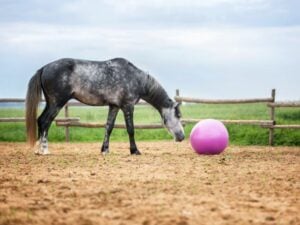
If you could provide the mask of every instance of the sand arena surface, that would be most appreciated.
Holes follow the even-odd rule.
[[[37,156],[23,143],[0,143],[0,225],[35,224],[53,224],[57,225],[70,224],[86,225],[95,224],[132,224],[151,225],[176,224],[180,225],[195,224],[285,224],[296,225],[300,224],[300,147],[245,147],[231,146],[223,154],[215,156],[200,156],[194,153],[187,142],[178,144],[167,141],[162,142],[139,142],[138,147],[144,155],[138,156],[129,156],[128,143],[111,143],[111,153],[104,158],[99,154],[100,144],[96,143],[60,144],[50,143],[49,148],[52,154],[48,156]]]

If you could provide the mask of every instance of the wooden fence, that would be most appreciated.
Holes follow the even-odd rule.
[[[87,105],[77,101],[69,101],[64,107],[64,117],[58,118],[55,119],[56,126],[61,126],[65,127],[65,138],[66,142],[70,142],[70,127],[76,127],[97,128],[104,128],[106,127],[106,123],[89,122],[81,122],[79,117],[69,117],[69,107],[78,106],[89,106]],[[135,129],[160,129],[165,127],[162,123],[157,123],[155,124],[134,124]],[[17,98],[2,98],[1,100],[0,98],[0,103],[25,103],[25,99]],[[25,117],[18,117],[16,118],[10,117],[8,118],[0,118],[0,122],[25,122]],[[115,128],[125,129],[127,125],[123,124],[120,124],[116,123],[114,127]],[[140,105],[146,105],[149,104],[143,101],[141,101],[137,104]],[[44,100],[40,101],[44,103]]]
[[[64,126],[65,128],[66,142],[69,142],[70,138],[69,129],[69,127],[77,127],[96,128],[104,128],[106,127],[106,123],[88,122],[80,122],[78,119],[77,121],[71,120],[57,120],[56,123],[57,126]],[[158,123],[154,124],[134,124],[135,129],[160,129],[164,127],[162,123]],[[69,107],[72,106],[86,106],[88,105],[79,102],[71,101],[65,105],[64,110],[65,118],[67,119],[69,115]],[[118,124],[117,122],[114,126],[114,128],[126,129],[126,125],[124,124]],[[149,103],[147,103],[143,101],[139,101],[138,105],[145,105]]]
[[[271,125],[268,125],[264,127],[269,128],[269,145],[273,145],[274,141],[274,129],[300,129],[300,124],[280,124],[276,124],[275,114],[275,110],[276,108],[285,107],[289,107],[291,108],[296,107],[300,108],[300,102],[276,102],[278,103],[272,102],[274,103],[269,103],[268,106],[270,109],[270,119],[274,121],[275,122]]]
[[[185,97],[180,96],[179,90],[176,90],[176,94],[175,99],[178,102],[210,104],[232,104],[255,103],[266,103],[270,110],[270,120],[219,120],[226,124],[254,125],[269,129],[269,144],[273,146],[274,140],[274,129],[300,129],[300,124],[280,125],[276,124],[275,115],[275,109],[281,107],[300,107],[300,102],[275,102],[275,97],[276,93],[275,89],[273,89],[270,97],[266,98],[242,99],[201,99],[197,98]],[[82,103],[74,101],[70,101],[65,105],[64,110],[64,117],[54,119],[56,124],[56,125],[65,127],[65,135],[67,143],[70,139],[70,127],[106,128],[106,123],[101,123],[81,122],[79,117],[69,117],[69,107],[76,106],[88,106]],[[156,124],[135,124],[135,129],[158,129],[163,128],[163,124],[161,122]],[[0,98],[0,103],[24,103],[26,99],[16,98]],[[16,118],[10,117],[8,118],[0,118],[0,122],[25,122],[25,117],[18,117]],[[202,119],[196,118],[183,118],[182,120],[183,124],[190,123],[195,123],[200,121]],[[115,124],[115,128],[119,128],[123,129],[126,127],[125,124]],[[148,103],[142,102],[138,103],[143,105]]]
[[[274,129],[300,129],[300,124],[278,125],[276,124],[275,115],[275,108],[282,107],[300,107],[300,102],[285,102],[275,103],[276,90],[272,89],[270,98],[265,98],[243,99],[201,99],[197,98],[185,97],[180,96],[179,90],[177,88],[175,99],[178,102],[196,103],[209,104],[233,104],[256,103],[265,103],[270,109],[270,120],[220,120],[225,124],[229,124],[252,125],[256,125],[265,128],[269,129],[269,145],[274,145]],[[182,121],[186,123],[194,123],[199,121],[202,119],[188,118],[183,118]]]
[[[68,113],[67,115],[65,110],[65,117],[61,118],[56,118],[55,121],[57,123],[62,123],[77,122],[81,119],[77,117],[68,117]],[[0,101],[0,103],[25,103],[25,99],[19,98],[1,98]],[[25,122],[25,117],[9,117],[7,118],[0,118],[0,122]],[[69,128],[66,126],[65,132],[66,140],[67,141],[69,141]],[[41,102],[45,102],[43,99]]]

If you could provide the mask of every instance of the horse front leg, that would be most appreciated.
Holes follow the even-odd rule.
[[[117,106],[111,105],[109,107],[109,111],[106,126],[104,140],[101,149],[102,154],[107,154],[109,151],[109,141],[111,133],[114,127],[115,122],[119,109]]]
[[[129,136],[130,146],[130,153],[132,154],[139,155],[141,154],[139,150],[138,150],[135,142],[134,133],[134,127],[133,118],[134,106],[132,105],[126,105],[126,106],[122,108],[122,112],[123,111],[126,124],[127,131]]]

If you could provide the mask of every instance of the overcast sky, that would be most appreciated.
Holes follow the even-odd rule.
[[[269,97],[272,88],[276,88],[278,100],[300,100],[300,0],[182,0],[55,0],[50,1],[34,0],[0,0],[0,97],[24,97],[28,81],[35,71],[47,63],[56,59],[66,57],[100,60],[104,60],[116,57],[124,57],[140,68],[156,77],[166,89],[173,97],[177,87],[181,90],[181,95],[206,98],[226,98]]]

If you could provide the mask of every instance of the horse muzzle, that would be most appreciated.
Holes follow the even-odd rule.
[[[185,136],[183,133],[176,133],[175,136],[175,140],[176,142],[180,142],[184,140]]]

